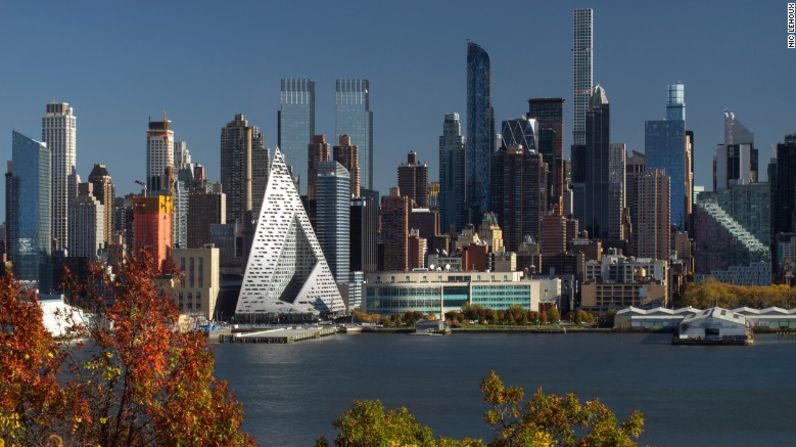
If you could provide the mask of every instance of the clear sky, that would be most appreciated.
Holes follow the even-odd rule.
[[[390,1],[134,1],[80,0],[68,1],[0,0],[0,151],[4,160],[10,159],[11,129],[17,128],[38,139],[46,101],[70,101],[78,117],[78,171],[85,180],[94,162],[106,163],[120,194],[138,190],[133,181],[145,177],[145,134],[148,116],[157,117],[165,110],[174,124],[177,139],[187,139],[194,161],[207,165],[209,177],[218,180],[220,128],[240,111],[265,132],[267,146],[275,147],[280,77],[308,76],[316,81],[317,132],[334,135],[334,80],[339,77],[369,78],[374,116],[375,187],[384,193],[396,182],[396,166],[412,148],[430,165],[431,177],[436,179],[438,142],[445,112],[460,112],[464,129],[466,82],[466,38],[479,43],[491,55],[494,105],[497,123],[526,113],[528,97],[565,97],[565,148],[572,143],[572,8],[594,7],[594,80],[605,88],[611,104],[611,140],[643,152],[644,121],[665,116],[666,84],[681,80],[686,86],[688,128],[696,132],[696,184],[711,186],[712,154],[723,137],[723,109],[728,108],[755,133],[762,171],[771,155],[771,146],[796,129],[796,50],[786,49],[786,1],[726,1],[612,2],[426,0]]]

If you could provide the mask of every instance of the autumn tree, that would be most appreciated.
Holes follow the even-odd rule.
[[[15,425],[0,425],[1,438],[13,442],[17,432],[7,429],[16,425],[26,439],[40,439],[44,436],[56,435],[65,446],[101,445],[106,446],[150,446],[165,445],[248,446],[254,443],[240,428],[244,412],[225,384],[213,376],[214,359],[203,334],[198,332],[180,333],[177,329],[178,313],[165,287],[174,277],[156,269],[147,255],[126,263],[112,277],[98,265],[92,266],[88,280],[80,281],[68,274],[68,285],[72,298],[87,304],[92,318],[72,326],[72,334],[86,341],[79,343],[56,343],[45,335],[39,335],[37,343],[13,344],[0,355],[0,370],[5,371],[18,358],[39,364],[32,377],[11,377],[11,384],[44,383],[47,393],[28,396],[11,391],[5,379],[0,386],[0,407],[4,417],[20,421]],[[0,305],[0,326],[6,339],[24,331],[27,338],[31,329],[37,334],[44,330],[40,314],[23,322],[9,316],[23,311],[35,316],[30,307],[39,308],[34,296],[14,290],[14,280],[4,280],[2,295],[6,305]],[[41,427],[18,410],[35,407],[48,422]],[[63,397],[63,404],[50,405],[51,396]],[[65,320],[70,323],[75,318],[66,315]],[[9,299],[15,292],[19,299]],[[19,445],[40,445],[34,442]],[[61,382],[53,379],[60,374]]]

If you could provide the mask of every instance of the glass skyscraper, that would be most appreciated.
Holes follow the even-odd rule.
[[[462,135],[459,117],[459,113],[450,113],[445,115],[443,126],[443,133],[439,139],[439,166],[440,194],[439,203],[442,231],[447,232],[453,227],[456,232],[466,225],[465,166],[465,143]]]
[[[490,158],[495,150],[496,140],[495,135],[494,112],[491,100],[491,70],[489,54],[475,43],[468,41],[467,64],[467,142],[466,159],[467,177],[466,184],[469,207],[469,223],[480,224],[482,214],[489,210],[490,164]]]
[[[592,60],[593,54],[593,9],[574,9],[573,36],[573,112],[574,116],[573,137],[573,145],[586,145],[586,116],[592,91],[593,73],[593,64]]]
[[[15,264],[14,273],[19,280],[37,281],[43,268],[46,264],[51,251],[51,187],[52,183],[51,154],[46,144],[32,139],[14,130],[12,136],[12,174],[11,178],[12,194],[10,194],[12,217],[9,223],[11,234],[9,251]]]
[[[686,200],[691,201],[686,193],[691,190],[687,187],[690,180],[688,165],[685,114],[684,85],[679,83],[668,86],[667,119],[663,120],[645,121],[645,145],[646,169],[663,169],[671,179],[671,224],[682,230],[686,228],[688,218],[686,210]]]
[[[348,134],[351,138],[351,144],[357,146],[358,159],[360,160],[360,183],[367,189],[373,189],[373,116],[369,106],[369,81],[361,79],[337,79],[336,84],[335,141],[339,141],[340,136]]]
[[[563,130],[564,126],[563,119],[563,98],[532,98],[528,100],[529,106],[527,117],[536,119],[538,123],[538,134],[539,150],[543,155],[549,170],[548,183],[549,204],[561,206],[561,199],[564,189],[563,158]]]
[[[350,267],[350,178],[348,170],[336,161],[319,162],[316,185],[316,220],[315,227],[319,243],[333,276],[337,282],[348,282]]]
[[[605,90],[598,84],[593,90],[586,119],[586,139],[585,152],[583,201],[579,204],[583,211],[581,218],[581,225],[589,231],[589,236],[593,238],[606,238],[610,237],[611,208],[610,203],[610,124],[609,103]]]
[[[298,186],[299,194],[305,194],[307,189],[307,179],[303,179],[307,172],[308,168],[307,146],[315,132],[315,82],[310,79],[282,78],[280,92],[280,109],[278,113],[278,145],[285,158],[295,182]]]
[[[526,150],[533,151],[538,151],[539,143],[539,135],[538,124],[535,119],[527,118],[520,118],[502,122],[502,139],[504,147],[510,147],[520,145]]]

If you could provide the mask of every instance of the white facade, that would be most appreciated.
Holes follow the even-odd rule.
[[[345,305],[306,213],[281,152],[276,148],[273,161],[236,309],[236,317],[243,319],[271,314],[328,312],[333,313],[344,311]]]
[[[151,191],[154,186],[150,183],[153,177],[160,177],[164,176],[166,167],[174,167],[174,133],[171,129],[171,121],[165,120],[161,122],[150,122],[147,134],[147,180]],[[160,185],[163,189],[167,189],[167,184]]]
[[[69,237],[70,243],[69,256],[85,257],[93,260],[97,258],[105,240],[105,217],[104,212],[105,208],[93,195],[93,185],[89,183],[83,183],[78,197],[69,205]]]
[[[52,192],[51,219],[51,228],[52,236],[57,242],[56,248],[69,248],[69,239],[68,220],[69,204],[75,195],[70,195],[69,178],[75,173],[76,157],[76,119],[71,106],[67,103],[48,103],[42,121],[42,140],[51,151]]]

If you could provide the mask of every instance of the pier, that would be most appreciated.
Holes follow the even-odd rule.
[[[270,329],[261,331],[243,333],[239,332],[230,334],[219,335],[219,341],[222,343],[265,343],[288,344],[311,339],[316,339],[336,334],[338,330],[335,326],[320,326],[318,327],[291,327]]]

